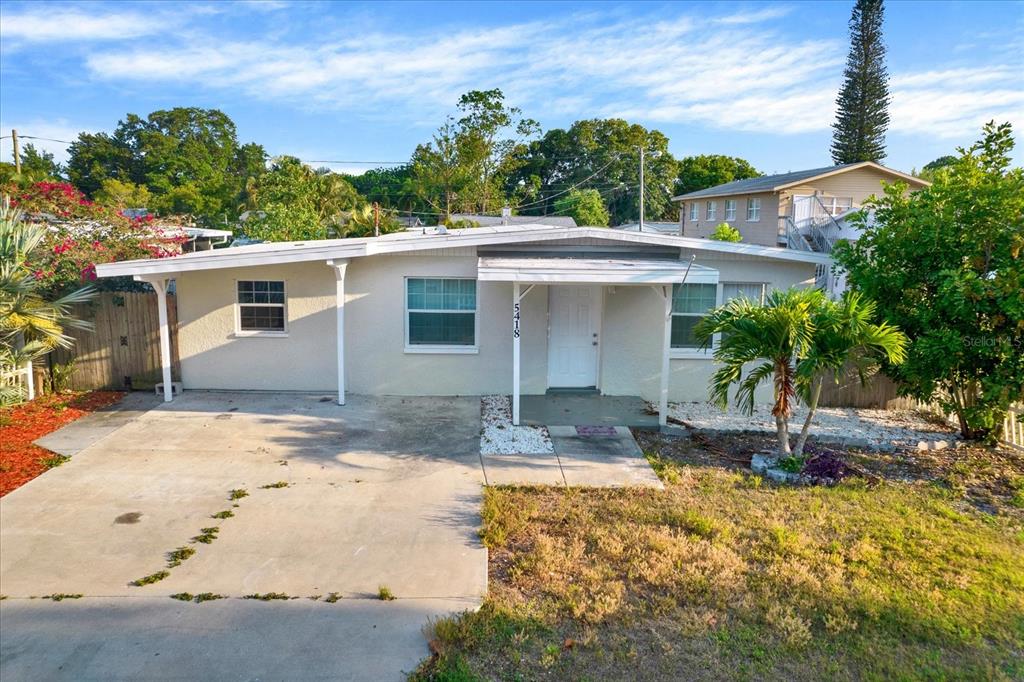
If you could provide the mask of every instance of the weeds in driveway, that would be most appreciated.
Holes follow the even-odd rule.
[[[208,601],[223,599],[227,598],[226,596],[210,592],[203,592],[195,595],[193,601],[196,603],[202,603]]]
[[[47,469],[51,469],[62,465],[72,459],[68,456],[57,454],[52,455],[41,460],[42,465]]]
[[[243,599],[264,601],[283,600],[289,600],[294,598],[284,593],[271,592],[262,594],[256,593],[245,595]],[[296,599],[299,597],[293,597]]]
[[[260,486],[260,489],[276,489],[285,488],[289,487],[289,483],[285,481],[279,481],[277,482]]]
[[[193,547],[183,546],[167,553],[167,568],[173,568],[179,566],[184,561],[193,556],[197,552]]]
[[[218,519],[225,519],[233,517],[234,515],[233,511],[229,510],[223,510],[211,515],[211,518]]]
[[[170,572],[166,570],[162,570],[131,582],[130,585],[135,586],[142,586],[152,584],[160,581],[170,576]]]
[[[330,603],[335,603],[341,600],[341,595],[337,592],[330,592],[324,599],[325,602]]]
[[[379,600],[386,601],[391,601],[396,599],[396,597],[390,589],[389,587],[382,585],[379,586],[377,596]]]
[[[195,596],[190,593],[186,592],[171,594],[170,598],[181,601],[191,602]]]
[[[44,596],[41,598],[51,600],[57,602],[67,599],[79,599],[83,597],[83,594],[77,593],[72,594],[64,593],[56,593]]]
[[[244,489],[232,489],[229,493],[229,500],[232,501],[238,500],[248,496],[250,494]]]
[[[219,531],[219,527],[208,527],[206,528],[202,528],[200,534],[192,538],[192,541],[197,543],[208,544],[212,543],[217,537]]]

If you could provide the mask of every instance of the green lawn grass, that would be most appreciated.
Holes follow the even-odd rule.
[[[668,453],[654,452],[651,458],[667,489],[582,489],[490,487],[485,492],[481,536],[490,551],[490,594],[480,611],[434,622],[431,645],[436,654],[412,677],[423,680],[520,679],[903,679],[907,680],[1024,679],[1024,540],[1019,515],[990,514],[961,503],[948,487],[934,482],[848,482],[836,487],[775,487],[733,468],[685,464]]]

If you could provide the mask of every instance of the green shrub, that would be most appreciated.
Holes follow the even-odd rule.
[[[742,236],[739,230],[731,226],[726,222],[722,222],[715,228],[714,232],[710,235],[711,239],[720,241],[737,243],[742,241]]]

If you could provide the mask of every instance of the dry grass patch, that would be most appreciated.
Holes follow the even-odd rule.
[[[417,674],[420,679],[822,679],[1020,679],[1024,673],[1024,541],[1017,517],[982,513],[951,498],[948,489],[933,482],[845,483],[833,488],[775,487],[737,469],[693,464],[672,455],[673,443],[655,454],[666,490],[624,489],[487,488],[481,534],[490,551],[491,595],[479,612],[435,622],[432,637],[433,658]]]

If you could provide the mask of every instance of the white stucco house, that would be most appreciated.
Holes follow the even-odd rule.
[[[768,246],[599,228],[540,225],[510,225],[426,233],[401,233],[372,238],[261,244],[187,254],[172,258],[107,263],[96,268],[99,277],[130,276],[152,283],[161,301],[161,342],[165,400],[172,400],[170,336],[166,327],[166,290],[175,281],[179,324],[177,337],[183,389],[330,391],[343,406],[347,392],[374,395],[513,395],[513,418],[519,423],[519,394],[542,394],[551,389],[591,389],[607,395],[637,395],[660,404],[663,424],[668,400],[704,400],[714,361],[693,339],[693,327],[705,312],[735,295],[761,298],[770,289],[813,285],[816,266],[831,264],[829,255]]]

